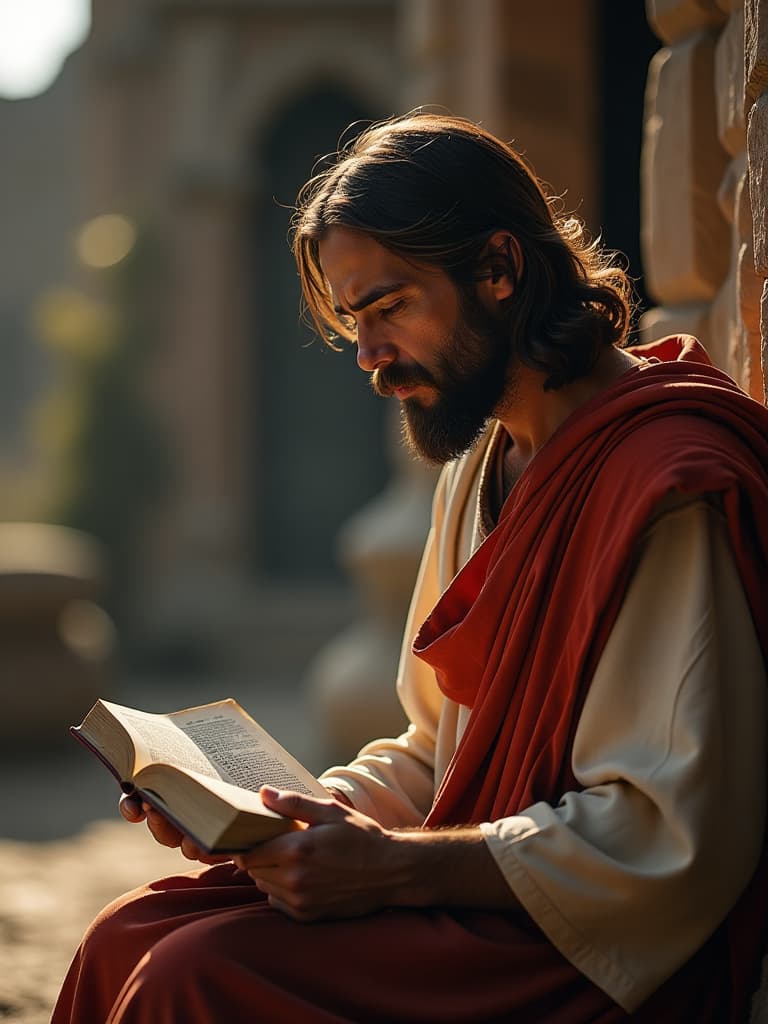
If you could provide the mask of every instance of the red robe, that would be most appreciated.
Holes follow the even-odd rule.
[[[637,542],[656,507],[668,492],[721,495],[735,557],[764,654],[768,654],[768,604],[762,599],[768,549],[768,410],[746,397],[727,375],[713,367],[695,338],[672,337],[638,351],[668,360],[628,373],[569,417],[536,455],[508,497],[494,531],[456,577],[418,633],[413,650],[434,668],[442,692],[473,711],[426,823],[435,826],[457,821],[480,822],[515,814],[540,799],[551,802],[568,789],[579,788],[570,771],[570,744],[587,688],[623,599]]]
[[[419,633],[414,649],[433,666],[445,695],[472,708],[467,728],[425,824],[476,823],[517,813],[540,799],[555,804],[566,790],[579,788],[569,765],[572,741],[587,687],[623,598],[638,539],[659,500],[670,491],[720,494],[736,558],[764,652],[768,653],[768,612],[759,592],[768,562],[768,411],[745,397],[726,375],[703,363],[683,361],[634,370],[572,414],[539,452],[506,501],[498,526],[453,582]],[[105,912],[77,952],[52,1020],[209,1024],[213,1021],[392,1022],[545,1021],[554,1024],[620,1021],[629,1017],[562,957],[523,913],[393,909],[351,921],[299,925],[270,909],[248,879],[227,865],[160,882],[125,898]],[[630,1018],[639,1021],[723,1021],[742,1014],[760,955],[759,933],[766,907],[763,866],[747,894],[703,948]],[[690,342],[673,338],[649,354],[662,358],[703,358]]]

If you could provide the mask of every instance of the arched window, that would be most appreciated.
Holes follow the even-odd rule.
[[[252,567],[259,575],[295,581],[332,579],[339,572],[334,556],[334,540],[341,523],[384,485],[387,474],[385,450],[385,402],[373,396],[365,376],[356,365],[354,348],[345,345],[344,352],[334,353],[299,323],[299,287],[296,269],[286,241],[292,206],[299,188],[308,177],[318,157],[336,149],[340,136],[351,123],[373,116],[337,87],[314,88],[283,109],[257,143],[256,155],[259,190],[251,230],[253,275],[250,299],[254,324],[251,394]]]

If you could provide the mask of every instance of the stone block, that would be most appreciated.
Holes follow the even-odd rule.
[[[744,106],[745,102],[744,87],[744,14],[742,9],[732,14],[718,38],[715,50],[715,88],[718,134],[722,146],[733,156],[744,150],[746,144]]]
[[[733,162],[740,172],[736,181],[734,192],[734,201],[733,222],[736,226],[739,240],[743,242],[749,242],[751,249],[753,242],[753,229],[750,192],[750,178],[746,152]]]
[[[731,234],[729,272],[712,305],[710,316],[711,354],[715,362],[728,372],[746,391],[755,388],[754,373],[754,337],[759,335],[759,307],[762,278],[755,273],[752,255],[752,225],[749,204],[749,189],[746,156],[742,155],[731,162],[726,179],[731,183],[729,219],[732,223]]]
[[[676,42],[701,29],[716,28],[725,21],[726,14],[716,0],[646,0],[646,13],[651,28],[662,41],[668,44]]]
[[[710,303],[697,303],[674,306],[664,306],[652,308],[642,315],[639,324],[639,344],[647,344],[669,335],[678,334],[690,334],[698,338],[709,351],[711,343],[710,338]]]
[[[746,353],[746,331],[740,315],[738,289],[737,254],[734,259],[729,273],[710,307],[709,340],[708,351],[714,363],[728,373],[743,387],[747,389],[749,377],[749,368]]]
[[[763,277],[768,277],[768,93],[759,98],[750,110],[747,131],[747,147],[749,171],[749,182],[753,237],[755,270]]]
[[[741,374],[737,377],[744,388],[758,400],[763,401],[763,383],[760,365],[760,306],[763,278],[755,269],[753,250],[753,231],[748,170],[745,166],[735,192],[734,223],[735,252],[733,260],[735,272],[738,313],[743,330],[741,360]]]
[[[642,239],[648,291],[662,305],[690,304],[711,299],[727,274],[729,258],[728,226],[717,205],[717,192],[727,167],[727,156],[717,138],[713,81],[715,40],[705,33],[659,51],[651,62],[648,80],[642,168]]]
[[[737,295],[744,334],[743,341],[743,350],[744,372],[740,381],[747,391],[758,401],[764,401],[765,395],[764,381],[761,370],[761,300],[765,280],[755,273],[750,245],[744,243],[740,248],[736,265]]]
[[[727,275],[720,287],[710,307],[708,330],[708,351],[714,363],[732,376],[741,384],[744,340],[744,331],[739,312],[735,262],[734,258]]]
[[[744,38],[745,54],[745,87],[748,107],[764,90],[768,89],[768,4],[763,0],[745,0],[744,8],[745,20],[745,34]]]
[[[730,224],[734,223],[736,215],[736,196],[741,182],[745,175],[747,167],[747,160],[746,151],[742,151],[728,164],[718,189],[717,196],[718,206],[723,217]]]

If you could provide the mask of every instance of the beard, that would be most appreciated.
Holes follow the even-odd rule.
[[[396,364],[374,371],[371,380],[374,391],[384,397],[391,396],[396,388],[427,384],[436,391],[436,399],[426,407],[415,397],[404,399],[401,409],[402,432],[405,443],[412,453],[430,463],[441,465],[464,454],[474,446],[503,398],[514,385],[514,371],[510,364],[509,335],[504,320],[493,317],[473,295],[462,294],[458,318],[449,336],[442,342],[435,357],[436,367],[432,372],[419,364],[403,367]]]

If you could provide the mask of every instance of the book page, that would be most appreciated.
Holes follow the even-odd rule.
[[[120,707],[120,719],[127,724],[141,739],[152,760],[159,763],[170,763],[212,778],[221,778],[220,774],[216,767],[203,751],[166,716],[145,713],[125,707]]]
[[[217,704],[175,713],[169,716],[187,738],[195,743],[215,768],[219,778],[242,788],[255,791],[265,784],[286,788],[310,795],[325,794],[324,788],[297,761],[233,702]]]

